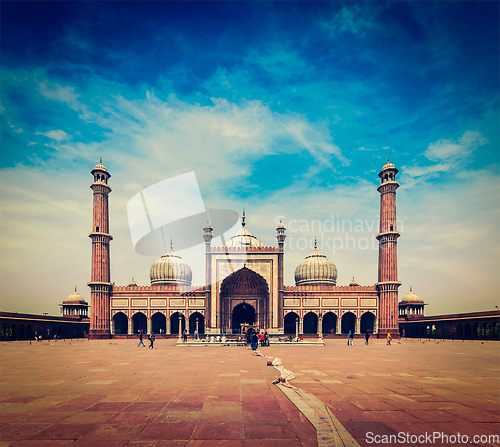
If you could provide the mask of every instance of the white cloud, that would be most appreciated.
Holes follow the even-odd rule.
[[[430,143],[424,154],[430,161],[459,161],[471,156],[473,151],[478,146],[486,144],[490,142],[479,132],[475,131],[466,131],[456,142],[451,139],[442,139],[434,143]]]
[[[35,135],[42,135],[47,137],[60,143],[60,142],[70,140],[71,136],[65,132],[61,130],[49,130],[51,131],[43,132],[35,132]]]
[[[430,143],[428,147],[423,154],[428,160],[436,163],[427,166],[409,165],[402,168],[403,174],[401,178],[403,182],[409,187],[430,179],[435,178],[443,174],[450,173],[456,174],[465,168],[466,164],[471,161],[474,151],[477,147],[490,143],[479,131],[466,131],[458,140],[448,139],[441,139],[434,143]]]
[[[57,84],[52,84],[48,82],[39,82],[39,91],[45,98],[65,103],[71,106],[73,106],[78,103],[78,99],[80,95],[76,94],[74,87],[67,86],[63,87]]]

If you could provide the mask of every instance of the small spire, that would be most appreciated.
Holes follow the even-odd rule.
[[[77,292],[77,286],[75,284],[75,292]]]
[[[173,248],[173,241],[171,236],[170,247],[171,251]]]
[[[412,286],[410,286],[410,292],[412,292]]]
[[[102,155],[100,158],[100,162],[102,165]]]
[[[243,209],[242,220],[242,226],[244,227],[246,225],[245,222],[245,209]]]
[[[314,248],[317,249],[317,240],[315,236],[315,239]]]
[[[387,162],[389,162],[389,155],[387,158]]]

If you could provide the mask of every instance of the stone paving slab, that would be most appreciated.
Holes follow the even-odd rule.
[[[132,340],[57,341],[32,344],[25,342],[0,342],[0,447],[89,446],[122,446],[153,447],[158,446],[219,447],[317,447],[316,429],[272,381],[280,374],[275,369],[266,366],[267,359],[255,356],[244,346],[217,346],[195,349],[180,349],[174,340],[163,339],[156,342],[156,350],[140,347]],[[293,347],[276,345],[260,349],[264,355],[281,358],[284,366],[298,377],[290,383],[319,398],[361,446],[378,445],[455,445],[448,442],[391,442],[400,433],[416,436],[434,432],[449,436],[460,434],[470,438],[459,445],[500,445],[493,437],[500,432],[500,342],[440,342],[402,341],[387,347],[383,340],[374,340],[368,347],[361,342],[349,347],[342,340],[327,340],[324,347]],[[472,442],[473,436],[483,436],[482,441]],[[368,442],[378,435],[379,442]]]

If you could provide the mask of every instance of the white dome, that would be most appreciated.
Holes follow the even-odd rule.
[[[179,256],[175,253],[172,247],[166,255],[163,256],[152,265],[150,271],[150,275],[151,285],[178,285],[191,286],[192,276],[192,271],[189,265]]]
[[[414,293],[413,292],[411,287],[410,286],[410,291],[407,295],[403,297],[402,302],[413,302],[422,301],[420,297]]]
[[[297,267],[295,271],[295,281],[297,286],[306,285],[336,285],[337,274],[338,274],[335,264],[324,255],[318,251],[315,243],[315,248],[312,253],[301,262]]]

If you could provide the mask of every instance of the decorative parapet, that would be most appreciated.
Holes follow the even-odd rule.
[[[232,253],[255,252],[264,253],[269,252],[276,253],[280,250],[276,247],[211,247],[209,252],[216,253],[226,253],[228,252]]]

